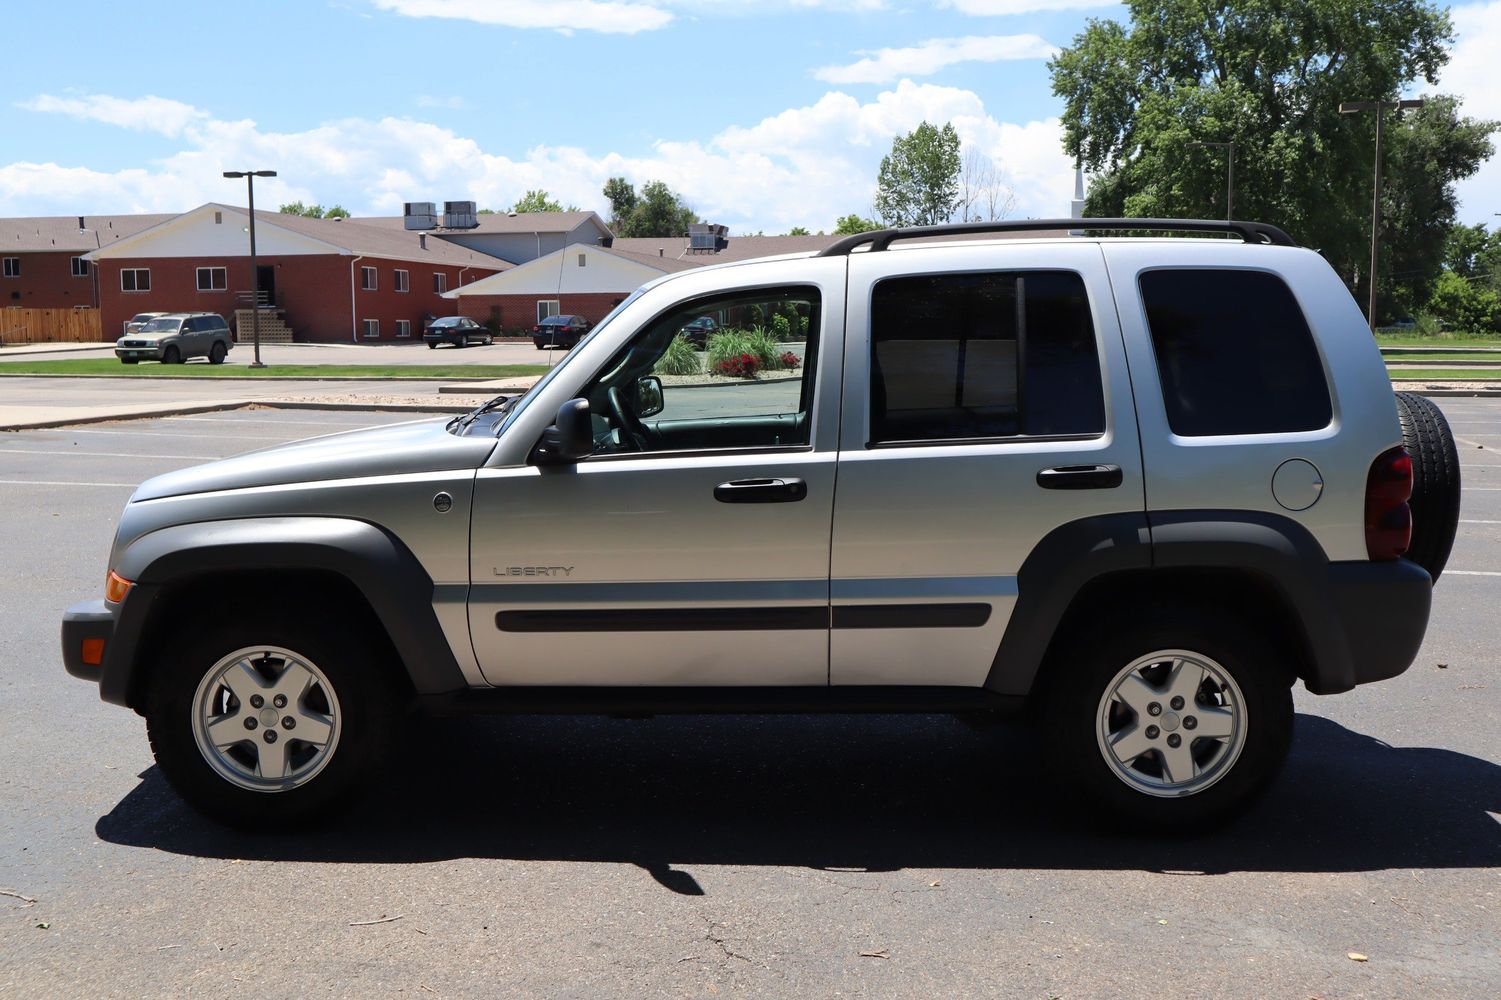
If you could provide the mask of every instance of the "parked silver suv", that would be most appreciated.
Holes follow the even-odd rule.
[[[374,773],[411,705],[435,712],[1020,712],[1038,719],[1041,760],[1074,800],[1127,827],[1185,829],[1215,822],[1246,806],[1277,771],[1291,742],[1293,682],[1325,695],[1401,674],[1417,652],[1457,520],[1458,464],[1441,414],[1423,399],[1394,398],[1380,355],[1350,294],[1324,260],[1268,225],[1160,220],[1089,220],[1090,236],[1067,238],[1071,220],[864,233],[819,253],[728,264],[666,276],[631,295],[524,397],[503,397],[460,417],[330,436],[159,476],[140,486],[120,516],[104,599],[70,608],[61,633],[68,672],[98,683],[103,698],[143,713],[162,773],[197,808],[234,824],[279,824],[322,812]],[[809,334],[802,356],[726,390],[654,371],[674,337],[699,316],[731,329],[795,314]],[[1119,238],[1104,232],[1193,229],[1219,238]]]
[[[197,356],[205,357],[213,364],[222,364],[233,345],[230,329],[222,317],[212,312],[158,314],[137,325],[132,323],[132,329],[117,341],[115,352],[123,364],[133,364],[143,360],[155,360],[170,364],[180,363]]]

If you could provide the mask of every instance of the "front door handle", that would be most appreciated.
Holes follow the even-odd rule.
[[[1096,489],[1112,489],[1122,485],[1123,475],[1120,467],[1114,464],[1064,467],[1040,470],[1036,476],[1036,483],[1044,489],[1065,490]]]
[[[727,503],[773,503],[802,501],[807,495],[807,484],[800,478],[766,478],[734,481],[719,484],[714,490],[714,497],[717,501]]]

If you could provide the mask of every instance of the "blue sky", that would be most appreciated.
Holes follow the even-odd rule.
[[[282,175],[256,188],[268,205],[291,199],[341,204],[358,214],[397,214],[403,201],[465,199],[502,209],[528,188],[543,187],[565,202],[604,211],[601,185],[611,175],[667,180],[705,217],[742,232],[829,228],[845,212],[870,214],[876,169],[892,138],[923,120],[954,121],[967,147],[1005,178],[1018,216],[1066,215],[1073,176],[1061,148],[1045,59],[1094,17],[1122,17],[1123,7],[1090,0],[271,0],[249,4],[76,1],[68,5],[24,4],[8,13],[5,100],[0,101],[0,216],[185,210],[209,200],[241,202],[244,189],[219,177],[223,169],[274,168]],[[1501,89],[1491,85],[1488,60],[1501,41],[1501,0],[1456,9],[1461,41],[1442,88],[1469,96],[1468,112],[1501,118]],[[1490,221],[1501,208],[1501,172],[1494,162],[1461,189],[1465,221]]]

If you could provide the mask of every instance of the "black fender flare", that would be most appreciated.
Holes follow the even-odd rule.
[[[118,555],[115,571],[136,584],[120,607],[100,679],[101,698],[123,706],[132,703],[132,681],[140,666],[138,650],[157,599],[171,586],[199,577],[229,572],[314,571],[342,576],[363,596],[388,635],[418,694],[437,694],[462,689],[468,685],[434,611],[436,590],[432,579],[410,549],[384,529],[368,522],[338,517],[268,517],[192,523],[166,527],[134,539]],[[467,586],[455,589],[461,601],[467,593]]]
[[[1079,594],[1114,573],[1138,588],[1187,572],[1202,571],[1241,576],[1274,595],[1282,605],[1290,626],[1306,654],[1304,682],[1313,693],[1335,693],[1401,673],[1415,658],[1426,627],[1431,598],[1431,580],[1422,568],[1404,560],[1332,562],[1309,530],[1286,516],[1256,511],[1186,510],[1087,518],[1060,526],[1042,539],[1018,571],[1018,599],[984,686],[997,694],[1029,694],[1055,635]]]

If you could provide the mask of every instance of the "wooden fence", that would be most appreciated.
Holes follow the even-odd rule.
[[[50,309],[7,307],[0,310],[0,344],[67,343],[104,342],[100,313],[97,308],[68,308]]]

